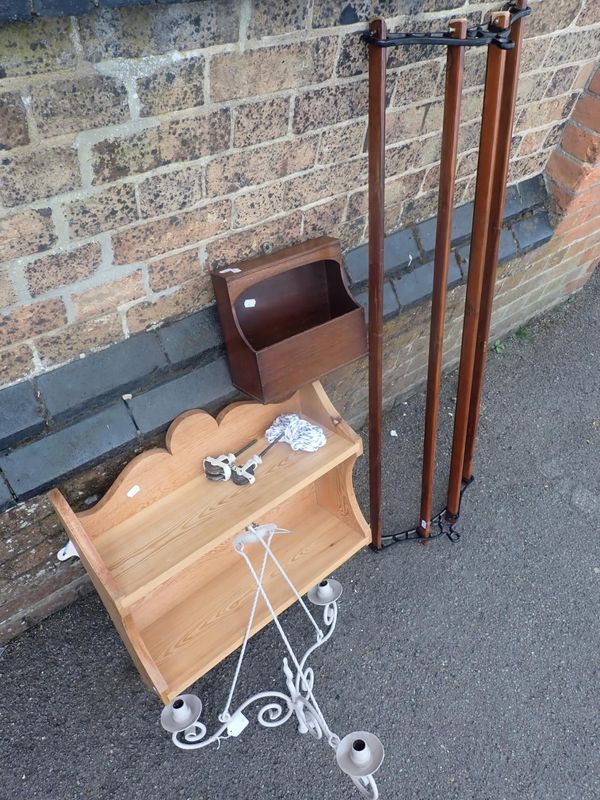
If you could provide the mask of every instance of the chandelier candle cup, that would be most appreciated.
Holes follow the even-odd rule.
[[[362,778],[370,776],[377,771],[383,762],[385,753],[383,745],[377,736],[365,731],[358,731],[349,734],[342,739],[337,749],[336,758],[338,765],[342,771],[354,778]]]
[[[197,722],[202,712],[202,701],[195,695],[187,694],[178,696],[170,705],[165,706],[161,713],[160,723],[163,729],[171,733],[177,733],[185,731]]]
[[[322,581],[316,586],[309,590],[308,595],[309,600],[315,605],[320,606],[325,606],[337,601],[340,597],[342,593],[342,586],[340,582],[334,579],[327,579]]]

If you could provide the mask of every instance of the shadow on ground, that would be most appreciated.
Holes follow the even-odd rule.
[[[361,727],[379,734],[388,752],[378,778],[382,798],[430,800],[596,800],[600,797],[599,628],[600,562],[600,271],[579,296],[507,340],[504,352],[490,355],[475,482],[464,498],[459,545],[440,539],[427,545],[398,544],[381,554],[363,552],[336,573],[345,586],[336,636],[316,657],[317,695],[333,729],[342,733]],[[51,618],[7,647],[0,658],[2,689],[1,797],[37,800],[164,800],[236,800],[249,797],[331,800],[352,794],[352,785],[337,769],[329,746],[297,735],[292,723],[271,732],[253,723],[240,738],[194,754],[176,751],[158,725],[159,704],[140,682],[99,600],[93,595]],[[393,409],[385,418],[386,533],[415,523],[417,518],[423,394]],[[269,628],[252,641],[239,697],[258,689],[281,688],[281,645]],[[212,721],[225,697],[234,666],[231,657],[195,686]],[[444,481],[452,423],[453,380],[445,380],[437,503],[443,505]],[[310,633],[298,608],[283,616],[293,641],[304,641]],[[359,498],[366,507],[366,465],[361,463],[356,476]]]

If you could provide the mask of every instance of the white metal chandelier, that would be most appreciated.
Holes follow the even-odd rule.
[[[234,549],[246,563],[256,586],[245,634],[227,699],[219,718],[222,725],[209,737],[206,725],[200,721],[202,702],[195,694],[180,695],[161,712],[161,726],[171,734],[173,743],[179,748],[186,750],[201,749],[224,739],[240,735],[250,722],[243,712],[255,703],[263,703],[257,715],[258,723],[267,728],[279,727],[295,716],[299,734],[309,734],[316,739],[325,739],[335,752],[337,764],[351,779],[362,795],[373,800],[377,800],[379,792],[373,775],[383,762],[385,749],[379,739],[369,732],[356,731],[341,738],[331,730],[314,695],[314,671],[307,663],[310,656],[331,637],[336,626],[338,609],[337,602],[342,593],[342,585],[334,579],[325,580],[308,592],[308,600],[315,606],[322,608],[322,626],[318,623],[273,552],[271,545],[274,535],[286,535],[292,533],[273,524],[261,525],[252,524],[233,541]],[[283,669],[287,691],[267,691],[257,693],[248,698],[231,713],[231,706],[251,632],[259,598],[264,601],[288,653],[283,659]],[[289,585],[316,632],[315,640],[299,659],[295,653],[268,596],[263,584],[265,571],[270,559],[283,579]],[[260,544],[263,550],[261,562],[257,572],[248,554],[249,546]]]

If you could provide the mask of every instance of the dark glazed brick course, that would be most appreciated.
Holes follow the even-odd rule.
[[[119,402],[95,415],[82,420],[69,427],[20,448],[0,458],[0,467],[10,485],[21,500],[35,496],[81,468],[90,466],[101,461],[136,440],[136,430],[124,402]]]
[[[388,281],[384,281],[384,290],[383,309],[384,319],[394,316],[399,310],[399,303],[391,283]],[[368,291],[365,291],[355,296],[355,300],[364,308],[365,314],[365,318],[368,322],[368,314],[369,298]]]
[[[410,264],[412,260],[419,257],[419,250],[414,235],[410,229],[404,229],[385,238],[384,271],[389,272]],[[368,276],[368,245],[364,245],[346,254],[345,259],[346,269],[353,283],[356,284],[364,282]]]
[[[224,405],[224,399],[233,395],[236,391],[232,385],[226,360],[221,357],[219,360],[197,369],[164,385],[157,387],[135,397],[128,403],[138,428],[142,434],[149,434],[164,428],[178,415],[190,409],[199,408],[205,409],[216,402]]]
[[[120,398],[124,393],[129,393],[148,383],[154,373],[167,367],[167,360],[154,331],[147,334],[136,335],[105,350],[88,356],[84,359],[74,361],[57,370],[43,374],[38,379],[38,387],[49,414],[55,421],[72,416],[84,407],[89,407]]]
[[[513,224],[512,228],[520,249],[524,251],[540,246],[546,242],[552,237],[553,231],[549,218],[546,212],[542,212],[532,216],[519,220]]]
[[[215,306],[211,306],[162,328],[158,329],[158,337],[171,364],[179,367],[196,358],[203,352],[224,344],[222,333]]]
[[[452,241],[458,241],[467,237],[470,235],[473,215],[473,203],[469,203],[455,209],[453,213],[452,228]],[[433,252],[435,247],[436,230],[437,218],[432,218],[420,224],[416,228],[419,239],[424,252],[429,253]]]
[[[405,307],[417,302],[430,295],[431,295],[433,286],[433,262],[429,262],[428,264],[421,266],[399,279],[394,281],[394,286],[401,306]],[[448,271],[448,288],[456,285],[462,278],[461,272],[456,262],[455,255],[451,253]]]
[[[4,511],[11,507],[15,502],[9,489],[7,485],[4,480],[0,476],[0,512]]]
[[[35,396],[35,389],[31,382],[27,381],[9,387],[0,393],[0,450],[6,449],[16,442],[35,436],[44,428],[45,422],[40,405]]]

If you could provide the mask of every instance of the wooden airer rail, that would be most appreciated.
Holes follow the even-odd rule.
[[[273,541],[274,552],[301,593],[306,592],[371,540],[370,530],[357,503],[352,486],[352,467],[363,448],[360,438],[339,416],[319,382],[305,386],[285,402],[266,405],[250,402],[234,403],[215,418],[198,409],[183,414],[172,423],[166,435],[166,449],[156,448],[137,456],[123,471],[103,498],[92,508],[77,515],[57,488],[48,495],[143,679],[167,704],[241,644],[255,587],[248,571],[230,543],[249,524],[274,522],[297,533]],[[257,452],[265,446],[264,433],[277,415],[294,412],[324,428],[328,443],[315,453],[295,452],[286,444],[275,445],[257,471],[256,484],[238,487],[230,481],[217,483],[206,480],[201,463],[206,456],[235,451],[255,437],[258,441],[250,452]],[[294,603],[294,595],[273,567],[266,572],[265,587],[278,613]],[[267,609],[259,605],[252,634],[264,627],[270,619]]]

